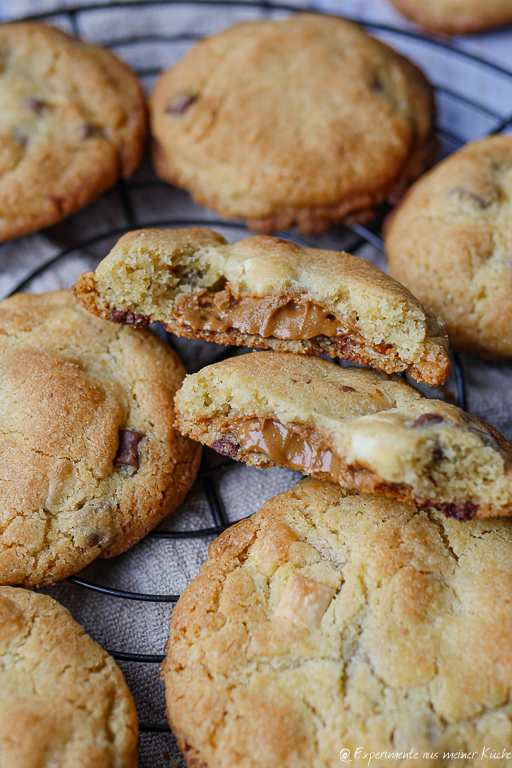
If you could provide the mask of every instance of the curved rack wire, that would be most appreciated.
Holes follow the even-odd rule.
[[[226,226],[235,231],[246,232],[244,224],[206,218],[175,219],[171,216],[164,219],[140,222],[132,205],[131,194],[140,194],[149,188],[168,188],[165,183],[155,178],[147,180],[120,181],[115,188],[126,224],[77,242],[48,258],[17,282],[10,294],[24,289],[37,277],[51,270],[62,260],[112,237],[118,237],[130,230],[142,226],[164,227],[205,226],[221,227]],[[306,9],[282,3],[270,3],[263,0],[163,0],[127,0],[74,6],[58,11],[34,14],[26,18],[50,20],[65,17],[76,34],[80,34],[79,20],[84,14],[105,10],[129,10],[142,7],[150,13],[152,8],[180,6],[217,6],[226,9],[252,8],[264,15],[272,11],[299,12]],[[147,535],[150,540],[183,540],[215,537],[228,528],[230,524],[216,484],[217,475],[234,462],[228,461],[218,467],[210,468],[204,462],[197,477],[207,501],[213,523],[197,529],[172,531],[152,531]],[[485,71],[504,78],[512,85],[512,72],[499,65],[467,52],[450,47],[445,41],[388,25],[373,23],[357,17],[348,17],[372,33],[386,35],[437,51]],[[437,93],[464,109],[469,109],[493,122],[488,132],[496,134],[503,131],[512,124],[512,112],[503,114],[444,83],[434,83]],[[110,588],[76,576],[66,581],[91,592],[129,601],[161,603],[176,603],[179,594],[155,594]],[[130,35],[125,37],[100,40],[103,45],[123,48],[143,42],[165,43],[170,45],[195,42],[202,36],[194,33],[160,34]],[[368,226],[354,225],[350,228],[354,240],[353,251],[366,244],[383,253],[383,242],[380,236],[381,217]],[[109,653],[119,661],[140,664],[160,664],[164,655],[120,651],[113,649]],[[458,355],[452,355],[457,404],[464,408],[466,400],[463,370]],[[437,125],[437,131],[441,138],[449,142],[452,149],[463,145],[467,139],[446,125]],[[140,722],[140,731],[146,733],[165,733],[170,731],[166,723]],[[140,78],[157,75],[160,69],[156,67],[133,67]],[[277,233],[302,245],[302,240],[287,233]],[[230,348],[222,352],[221,357],[231,354]]]

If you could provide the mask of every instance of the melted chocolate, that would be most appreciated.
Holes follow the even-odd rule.
[[[313,474],[324,473],[336,476],[340,465],[340,460],[330,449],[318,446],[309,441],[291,427],[269,418],[247,418],[237,420],[233,425],[236,437],[246,452],[261,451],[270,459],[279,465],[286,465],[298,470]]]
[[[212,445],[218,452],[236,459],[241,448],[248,452],[261,452],[278,465],[285,466],[310,474],[328,474],[335,480],[343,484],[344,467],[339,457],[328,448],[314,443],[304,437],[290,425],[286,426],[274,419],[249,417],[236,420],[230,424],[231,436],[219,439]],[[420,507],[432,507],[441,511],[446,515],[462,521],[474,518],[480,506],[472,502],[426,502],[414,497],[409,486],[398,484],[381,482],[372,488],[408,501]],[[441,448],[434,448],[433,460],[438,461],[444,458]],[[361,467],[357,467],[359,472],[366,471]]]
[[[260,297],[248,296],[234,297],[228,289],[220,292],[205,292],[199,296],[186,296],[178,301],[173,312],[174,319],[181,325],[194,331],[225,332],[231,329],[250,335],[259,335],[265,338],[273,337],[285,340],[294,340],[309,339],[321,335],[329,337],[346,336],[354,330],[337,317],[329,310],[309,300],[277,295],[269,295]]]

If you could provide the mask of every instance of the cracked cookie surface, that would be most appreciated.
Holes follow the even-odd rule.
[[[424,305],[444,319],[451,347],[487,359],[503,359],[512,357],[512,136],[495,136],[472,143],[450,156],[414,185],[402,203],[391,215],[387,223],[386,250],[390,272],[413,292]]]
[[[303,354],[327,355],[366,364],[389,373],[406,370],[417,380],[436,386],[446,380],[450,366],[443,327],[405,288],[365,260],[345,253],[303,247],[276,237],[255,236],[231,245],[218,234],[207,229],[164,230],[148,229],[125,234],[95,271],[82,274],[73,288],[75,294],[89,311],[104,318],[137,326],[157,321],[177,335],[229,344],[266,348]]]
[[[98,556],[112,556],[125,550],[148,532],[183,499],[194,479],[199,461],[200,447],[180,435],[173,426],[173,397],[186,372],[174,352],[150,332],[121,327],[93,317],[80,306],[69,290],[40,295],[18,294],[0,303],[0,550],[0,583],[33,586],[52,583],[76,572]]]
[[[512,0],[466,0],[420,0],[389,0],[395,7],[405,15],[428,30],[448,34],[467,34],[481,31],[508,24],[512,22]]]
[[[417,753],[416,758],[381,757],[370,763],[384,767],[437,768],[507,765],[507,760],[480,758],[483,748],[512,752],[512,656],[510,637],[512,630],[512,532],[510,520],[476,521],[463,525],[432,510],[422,510],[373,494],[351,494],[328,482],[308,479],[267,502],[257,514],[231,527],[210,545],[208,560],[174,608],[162,676],[165,682],[168,718],[189,766],[196,768],[250,768],[285,765],[289,768],[334,768],[340,765],[340,750],[347,749],[353,766],[369,765],[357,748],[364,752]],[[467,761],[443,756],[458,751],[474,754]]]
[[[6,768],[121,768],[136,768],[138,723],[134,702],[120,670],[112,658],[88,636],[67,610],[50,597],[23,589],[0,586],[0,764]]]
[[[135,75],[108,50],[84,42],[48,25],[35,22],[15,22],[0,25],[0,241],[26,234],[54,224],[90,202],[115,183],[120,176],[128,177],[140,162],[146,129],[146,109],[143,93]]]
[[[230,457],[261,468],[276,464],[366,492],[379,491],[422,507],[434,507],[461,520],[477,517],[512,515],[512,448],[498,430],[457,407],[442,401],[426,398],[400,378],[364,369],[344,368],[323,359],[276,352],[262,352],[243,355],[211,365],[186,378],[175,398],[176,422],[181,432]]]
[[[196,44],[176,66],[161,75],[150,98],[150,122],[154,143],[154,165],[159,176],[190,191],[195,200],[218,211],[222,216],[244,218],[252,229],[267,233],[296,224],[303,233],[321,233],[333,222],[349,217],[363,220],[371,217],[374,208],[385,201],[396,202],[408,185],[432,164],[438,143],[433,135],[434,103],[431,87],[418,67],[341,17],[299,14],[283,20],[242,23]]]

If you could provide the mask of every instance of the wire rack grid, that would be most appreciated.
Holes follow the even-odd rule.
[[[13,245],[0,245],[0,257],[13,264],[12,277],[5,295],[24,290],[39,292],[67,284],[84,269],[93,268],[120,235],[131,229],[147,226],[177,227],[205,225],[213,227],[233,241],[249,234],[243,224],[222,221],[192,203],[187,196],[155,178],[147,161],[131,179],[120,183],[91,208],[85,220],[82,213],[36,237],[41,256],[36,267],[16,272]],[[152,0],[148,2],[104,3],[75,7],[29,17],[47,20],[84,37],[112,48],[129,64],[148,89],[160,70],[178,60],[187,48],[206,33],[243,19],[269,17],[304,10],[287,4],[214,0]],[[428,73],[436,88],[439,113],[437,128],[445,155],[480,135],[507,132],[512,126],[512,111],[506,112],[506,104],[512,104],[512,71],[450,46],[447,42],[361,19],[352,19],[415,61]],[[198,511],[182,519],[195,521],[194,526],[159,527],[133,549],[144,546],[150,559],[158,542],[209,542],[241,515],[229,515],[218,487],[221,479],[230,474],[231,484],[243,489],[246,476],[241,466],[229,461],[215,465],[204,458],[192,495]],[[129,588],[130,572],[119,556],[119,567],[109,560],[108,569],[127,588],[102,584],[81,574],[48,591],[63,602],[79,607],[85,592],[96,600],[108,598],[114,602],[98,603],[97,611],[111,613],[116,624],[121,604],[167,604],[166,621],[179,595]],[[323,238],[301,238],[279,233],[300,243],[347,250],[385,267],[380,229],[385,210],[368,226],[337,226]],[[177,766],[181,760],[165,720],[161,697],[159,717],[140,718],[141,741],[140,766]],[[132,688],[140,712],[153,711],[143,698],[155,685],[147,685],[147,672],[156,679],[156,667],[163,657],[161,653],[138,652],[139,637],[132,638],[134,647],[127,651],[108,646],[109,652],[119,661]],[[189,368],[197,368],[241,350],[171,338],[165,333],[167,341],[180,352]],[[429,396],[444,397],[465,407],[465,386],[463,368],[458,357],[452,354],[453,374],[446,388],[439,391],[427,390]],[[474,99],[472,84],[476,77],[486,79],[488,98]],[[192,571],[204,556],[203,547]],[[185,568],[186,581],[190,576],[190,568]],[[503,109],[495,108],[496,101],[504,105]],[[94,626],[87,628],[94,637]]]

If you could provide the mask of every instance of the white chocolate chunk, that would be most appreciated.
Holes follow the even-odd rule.
[[[272,576],[279,566],[290,558],[289,550],[291,545],[299,540],[297,535],[286,525],[280,524],[270,526],[269,531],[270,535],[263,537],[259,537],[253,546],[251,554],[251,558],[263,573],[268,577]]]
[[[327,585],[318,582],[312,579],[295,574],[292,574],[289,578],[284,592],[274,614],[276,618],[280,618],[308,625],[312,627],[318,626],[334,594],[334,590]]]

